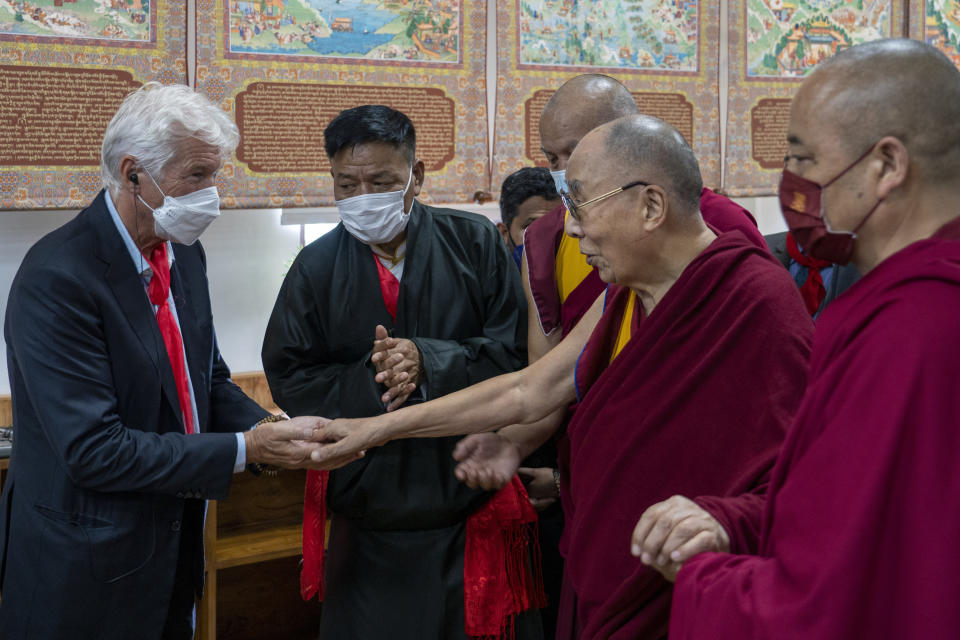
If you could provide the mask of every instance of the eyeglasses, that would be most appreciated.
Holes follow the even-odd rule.
[[[580,204],[575,203],[567,192],[561,190],[560,195],[562,202],[573,218],[579,222],[581,218],[581,213],[582,209],[589,205],[593,204],[610,197],[637,186],[650,186],[650,184],[642,181],[635,181],[628,184],[596,197]]]

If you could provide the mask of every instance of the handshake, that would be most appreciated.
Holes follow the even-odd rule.
[[[272,465],[290,469],[303,468],[322,470],[338,468],[363,457],[366,449],[386,442],[379,442],[372,436],[373,428],[363,428],[364,420],[334,420],[313,416],[303,416],[288,420],[264,422],[253,429],[244,433],[247,462]],[[362,423],[351,426],[348,433],[346,423]]]

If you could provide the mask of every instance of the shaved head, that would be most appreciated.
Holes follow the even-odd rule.
[[[576,144],[592,129],[621,117],[639,113],[635,99],[626,87],[612,77],[599,74],[584,74],[570,79],[557,90],[543,109],[539,123],[541,146],[553,169],[563,169]]]
[[[852,155],[859,155],[884,136],[893,136],[902,142],[926,179],[934,182],[957,178],[960,171],[960,73],[950,60],[934,47],[919,41],[903,39],[888,39],[861,44],[846,50],[820,65],[802,86],[796,97],[798,106],[833,128],[843,147]]]
[[[553,118],[560,114],[564,115],[567,123],[576,122],[576,129],[583,129],[585,133],[603,124],[624,116],[635,114],[639,112],[635,99],[626,87],[612,77],[600,74],[583,74],[567,81],[556,91],[543,109],[541,118]]]
[[[605,149],[611,162],[643,180],[660,185],[671,197],[679,213],[698,213],[702,187],[702,179],[697,159],[690,145],[674,127],[652,116],[633,115],[618,119],[602,129],[605,135]]]

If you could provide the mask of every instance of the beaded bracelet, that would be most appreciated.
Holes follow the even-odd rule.
[[[253,474],[258,476],[277,477],[281,471],[280,467],[273,465],[261,463],[251,463],[248,467]],[[285,421],[289,418],[281,414],[275,414],[266,417],[257,422],[254,428],[266,423]]]

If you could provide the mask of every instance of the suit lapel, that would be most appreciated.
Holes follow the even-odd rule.
[[[97,236],[97,255],[107,264],[105,279],[112,290],[122,312],[153,363],[159,375],[164,395],[176,415],[180,413],[178,397],[171,364],[141,277],[131,259],[129,253],[112,220],[101,192],[90,208],[90,222]]]

